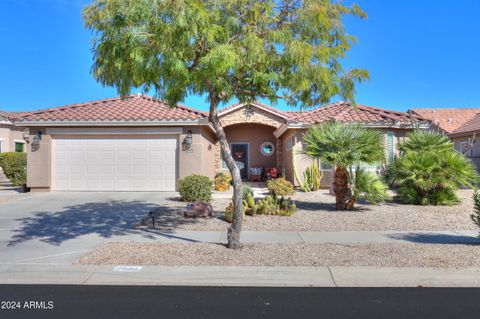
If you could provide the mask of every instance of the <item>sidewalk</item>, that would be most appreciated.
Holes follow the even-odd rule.
[[[241,243],[328,243],[337,244],[360,243],[403,243],[407,242],[414,243],[463,244],[480,244],[480,239],[477,237],[479,232],[475,230],[465,230],[461,231],[354,231],[332,232],[322,232],[256,231],[241,231]],[[189,243],[198,242],[227,243],[226,231],[186,231],[166,232],[150,230],[148,239],[142,233],[129,235],[125,237],[115,239],[114,241],[132,241],[169,243],[178,242]]]

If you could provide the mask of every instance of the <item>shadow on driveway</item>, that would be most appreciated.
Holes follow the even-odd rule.
[[[62,210],[53,212],[49,211],[35,212],[32,216],[18,219],[22,224],[14,230],[14,234],[8,244],[9,246],[13,246],[22,242],[35,239],[55,245],[59,245],[63,242],[83,235],[96,234],[102,237],[107,238],[120,235],[137,234],[142,233],[146,238],[153,236],[147,232],[141,232],[133,227],[142,219],[147,215],[149,211],[159,207],[162,208],[162,224],[166,227],[173,229],[180,224],[185,223],[191,223],[196,222],[192,219],[184,219],[182,213],[182,207],[170,207],[139,201],[117,201],[114,200],[106,202],[93,202],[64,207]]]

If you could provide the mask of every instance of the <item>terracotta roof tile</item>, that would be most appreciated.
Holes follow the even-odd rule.
[[[418,116],[410,116],[408,113],[382,109],[380,108],[362,105],[357,104],[356,110],[350,102],[337,102],[304,112],[299,112],[292,118],[292,122],[296,122],[308,124],[317,124],[326,121],[333,120],[346,123],[353,123],[386,124],[392,125],[397,124],[410,124],[412,120],[419,122],[425,120]]]
[[[475,131],[480,131],[480,113],[478,113],[468,121],[466,122],[461,126],[452,132],[454,134],[469,133]]]
[[[196,120],[206,118],[206,114],[200,111],[181,105],[175,108],[171,108],[163,102],[144,95],[135,94],[123,98],[117,97],[76,104],[69,105],[32,112],[22,118],[22,121],[103,121],[134,121],[187,120]]]
[[[12,121],[17,120],[26,115],[30,113],[28,112],[9,112],[0,110],[0,117],[7,119]]]
[[[416,108],[411,110],[414,113],[423,117],[431,121],[438,126],[447,133],[451,133],[458,129],[471,120],[480,112],[480,108]]]

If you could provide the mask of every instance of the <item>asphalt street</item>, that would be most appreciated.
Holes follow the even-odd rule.
[[[149,286],[104,286],[0,285],[1,310],[0,318],[67,318],[71,319],[80,318],[157,318],[227,318],[231,319],[242,318],[370,318],[423,318],[478,318],[480,311],[480,289],[458,288],[297,288],[199,287]],[[8,307],[17,309],[4,309]]]

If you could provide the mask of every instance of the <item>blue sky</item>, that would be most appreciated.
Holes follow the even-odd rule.
[[[350,52],[345,61],[345,66],[366,68],[370,71],[371,81],[358,87],[356,98],[358,103],[404,111],[413,107],[480,107],[480,20],[477,15],[480,10],[480,0],[458,0],[454,1],[440,0],[356,0],[369,16],[368,20],[346,19],[347,31],[357,36],[359,41]],[[92,61],[90,32],[84,29],[80,10],[91,1],[85,0],[0,0],[0,109],[12,111],[32,110],[116,96],[115,89],[102,87],[89,75]],[[183,104],[206,110],[206,103],[202,97],[190,96]],[[277,107],[285,108],[280,102]]]

